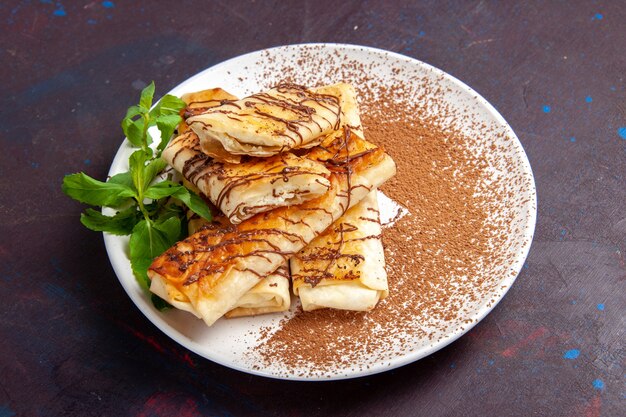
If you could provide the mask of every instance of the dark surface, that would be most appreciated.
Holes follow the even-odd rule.
[[[174,2],[128,1],[102,2],[3,1],[0,7],[1,164],[0,169],[0,417],[19,416],[317,415],[382,416],[521,415],[612,416],[625,415],[624,353],[626,253],[626,2],[551,1],[522,6],[507,2],[424,2],[420,4],[346,1],[270,2],[187,2],[176,8]],[[529,157],[537,181],[539,208],[535,238],[527,263],[509,294],[487,318],[460,340],[424,360],[378,376],[328,383],[298,383],[254,377],[216,365],[182,348],[150,324],[125,295],[110,266],[100,234],[88,231],[77,220],[82,207],[60,193],[62,175],[82,170],[103,179],[122,138],[119,121],[146,81],[155,80],[159,96],[198,71],[245,52],[278,45],[314,41],[355,43],[396,51],[430,63],[468,83],[496,107],[516,131]]]

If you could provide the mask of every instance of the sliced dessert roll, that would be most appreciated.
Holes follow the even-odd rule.
[[[338,83],[336,84],[318,87],[312,89],[315,93],[333,96],[337,97],[339,101],[341,126],[348,126],[353,133],[363,137],[363,131],[361,122],[356,90],[351,84],[345,83]]]
[[[288,265],[280,267],[273,273],[262,279],[236,302],[233,308],[225,314],[227,318],[258,315],[289,310],[291,304],[290,285]],[[175,286],[165,280],[157,279],[152,281],[151,291],[178,309],[189,312],[200,318],[200,314],[195,310],[188,297]],[[213,229],[225,229],[232,227],[224,216],[215,209],[213,213],[213,218],[210,222],[196,215],[192,212],[188,211],[188,229],[190,236],[204,228]]]
[[[180,112],[183,120],[178,127],[178,133],[181,134],[188,132],[190,130],[186,120],[190,117],[200,114],[210,108],[225,105],[238,99],[237,97],[220,88],[215,88],[184,94],[181,98],[187,105],[185,109]],[[218,142],[215,146],[207,145],[202,152],[210,157],[223,162],[238,163],[241,161],[241,156],[228,153]],[[200,149],[199,140],[198,141],[198,149]]]
[[[323,137],[340,126],[340,103],[336,96],[313,91],[305,87],[289,83],[282,83],[266,92],[258,93],[237,101],[228,101],[217,107],[208,108],[200,114],[189,117],[186,121],[190,128],[198,135],[202,149],[208,154],[214,154],[219,157],[215,151],[220,147],[229,154],[267,157],[296,148],[309,148],[318,144]]]
[[[324,94],[334,95],[339,98],[341,109],[341,121],[342,129],[332,132],[323,139],[320,145],[316,146],[306,155],[307,159],[319,161],[331,166],[343,163],[347,160],[359,157],[378,148],[377,146],[363,139],[363,133],[356,91],[352,85],[344,83],[335,84],[335,85],[320,87],[314,90]]]
[[[285,311],[289,310],[291,304],[290,285],[288,266],[285,265],[280,267],[273,273],[261,280],[251,289],[242,296],[235,304],[231,310],[225,313],[225,317],[230,318],[258,315]],[[186,311],[201,319],[202,317],[195,309],[185,294],[177,289],[177,287],[161,279],[157,279],[152,282],[150,290],[176,308],[180,310]]]
[[[374,189],[362,200],[350,209],[330,227],[291,259],[290,263],[294,293],[300,297],[304,312],[322,308],[331,308],[358,311],[367,311],[373,309],[379,301],[388,295],[388,289],[383,247],[381,240],[381,228],[376,193]]]
[[[238,300],[234,308],[224,315],[229,318],[258,315],[289,310],[291,303],[289,269],[286,265],[279,268],[273,273],[262,279],[251,289]],[[228,222],[224,216],[214,210],[213,221],[210,223],[189,211],[190,218],[188,224],[189,236],[195,233],[203,227],[220,227],[224,228],[229,227]]]
[[[373,309],[378,301],[388,295],[387,278],[384,266],[384,254],[381,241],[381,231],[376,193],[372,191],[366,198],[346,212],[338,221],[290,260],[294,293],[300,296],[304,311],[308,311],[326,307],[340,309],[361,311]],[[346,131],[334,132],[327,136],[320,145],[312,149],[307,158],[321,161],[330,166],[340,165],[376,150],[377,146],[364,140],[356,93],[351,85],[344,83],[317,88],[317,92],[335,95],[340,99],[342,123]]]
[[[264,314],[287,311],[291,305],[291,300],[289,270],[287,265],[283,265],[274,272],[263,279],[239,299],[232,310],[225,313],[225,317],[230,318],[259,315]]]
[[[172,140],[161,155],[172,167],[210,199],[228,218],[231,223],[237,224],[259,213],[268,211],[277,207],[295,205],[317,197],[327,192],[330,186],[329,178],[330,172],[322,162],[286,153],[269,158],[251,158],[239,164],[217,162],[205,154],[200,149],[198,139],[194,132],[188,131]]]
[[[185,119],[194,115],[200,114],[210,108],[226,104],[230,102],[237,101],[237,97],[220,88],[213,88],[184,94],[180,97],[187,105],[183,115]]]

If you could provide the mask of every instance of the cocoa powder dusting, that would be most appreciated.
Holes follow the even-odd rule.
[[[508,209],[528,204],[521,195],[529,186],[529,178],[523,176],[514,162],[512,142],[500,131],[467,115],[459,115],[436,97],[443,97],[444,88],[424,79],[417,90],[401,83],[390,86],[369,75],[376,70],[360,63],[348,63],[343,59],[343,66],[327,76],[335,82],[349,81],[360,89],[362,123],[367,140],[385,148],[397,163],[397,175],[380,188],[386,195],[409,210],[408,214],[382,230],[390,294],[368,313],[328,310],[304,312],[299,309],[293,315],[282,320],[278,329],[262,329],[259,343],[254,350],[258,370],[280,361],[286,375],[305,376],[328,376],[334,372],[362,371],[377,363],[387,363],[397,356],[437,342],[453,331],[462,331],[477,308],[488,306],[497,300],[505,280],[518,273],[510,268],[520,247],[511,243],[509,235],[524,227],[518,209]],[[311,85],[317,80],[302,79],[296,68],[286,67],[278,69],[268,63],[267,74],[278,71],[288,79]],[[468,135],[464,125],[481,134]],[[519,174],[519,180],[511,181],[512,174]],[[307,61],[307,53],[302,53],[299,59]],[[394,75],[401,70],[393,68]]]

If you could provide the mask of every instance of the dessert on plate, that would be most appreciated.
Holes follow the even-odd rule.
[[[364,138],[355,89],[347,83],[311,88],[281,82],[276,88],[240,100],[221,89],[206,90],[182,96],[187,106],[178,134],[163,152],[163,158],[188,182],[216,207],[213,221],[202,224],[190,220],[190,234],[153,261],[148,271],[151,291],[178,308],[192,313],[210,326],[221,317],[235,317],[287,310],[290,306],[289,277],[305,311],[321,308],[332,308],[363,311],[371,310],[388,292],[376,196],[376,189],[395,174],[395,163],[384,150]]]

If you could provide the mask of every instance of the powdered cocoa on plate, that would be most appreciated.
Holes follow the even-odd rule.
[[[473,303],[491,303],[501,282],[502,266],[510,263],[514,255],[506,249],[508,234],[515,231],[513,212],[501,209],[512,204],[521,205],[520,193],[528,184],[522,181],[502,186],[503,176],[494,175],[494,169],[513,172],[517,169],[510,158],[511,142],[498,131],[447,109],[445,102],[437,103],[437,97],[445,97],[438,84],[423,87],[421,95],[401,84],[391,86],[378,84],[367,75],[371,69],[359,63],[337,70],[338,81],[355,81],[360,93],[362,122],[367,140],[384,147],[397,163],[397,175],[381,187],[381,191],[410,211],[383,231],[390,295],[368,313],[327,310],[308,312],[297,311],[293,317],[285,318],[277,331],[267,330],[255,351],[261,358],[258,369],[278,361],[300,376],[327,375],[335,370],[363,370],[375,363],[387,362],[397,356],[436,341],[468,321],[469,306]],[[289,79],[303,83],[295,68],[282,68],[282,74]],[[479,135],[468,135],[453,126],[466,125]],[[275,71],[270,65],[268,72]]]

